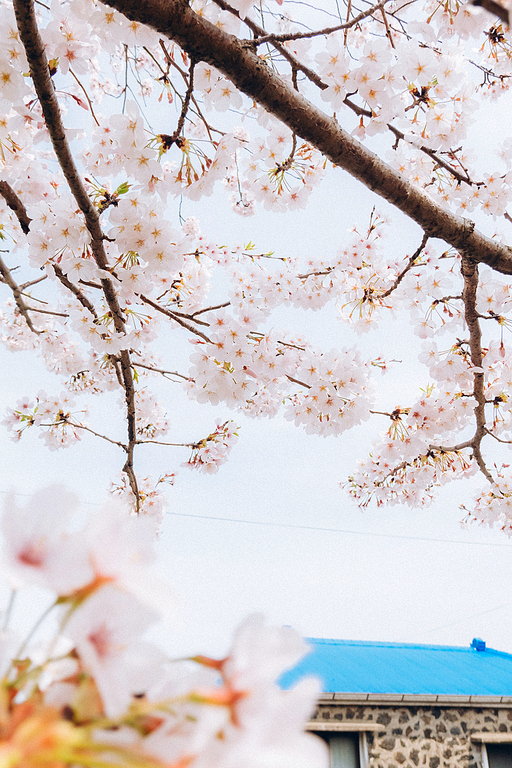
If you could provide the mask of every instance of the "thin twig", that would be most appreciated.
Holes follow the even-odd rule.
[[[54,263],[53,268],[56,275],[60,282],[69,290],[74,294],[83,307],[87,309],[95,319],[99,318],[93,305],[81,290],[71,282],[67,276],[63,272],[59,265]]]
[[[206,327],[210,327],[210,323],[203,321],[197,319],[193,314],[189,314],[181,312],[176,310],[172,310],[173,314],[186,320],[190,320],[198,324]]]
[[[178,316],[172,311],[162,307],[144,295],[140,294],[139,296],[142,301],[172,319],[180,325],[209,343],[214,343],[207,336],[197,329],[191,326]]]
[[[28,281],[20,285],[19,287],[21,291],[25,291],[27,288],[46,280],[48,276],[44,274],[44,276],[38,278],[31,281]]]
[[[155,372],[165,376],[176,376],[186,381],[192,381],[191,377],[175,372],[169,371],[141,363],[135,362],[132,361],[132,367],[138,367],[143,368],[152,372]]]
[[[70,73],[77,83],[81,89],[88,103],[91,114],[97,126],[100,127],[100,124],[95,114],[93,107],[92,102],[85,88],[77,76],[74,72],[70,66],[69,71]]]
[[[181,111],[176,128],[170,139],[171,144],[176,142],[176,141],[181,135],[193,92],[194,84],[194,75],[195,61],[191,60],[189,71],[189,81],[183,102]]]
[[[126,452],[128,451],[128,446],[123,443],[119,441],[114,440],[84,425],[75,423],[66,419],[61,420],[67,424],[75,428],[81,429],[87,431],[95,436],[104,440],[121,448]],[[48,425],[42,425],[40,426],[48,426]],[[49,425],[50,427],[55,425]]]
[[[466,448],[473,448],[473,439],[469,439],[454,446],[433,445],[429,445],[429,450],[435,451],[441,453],[455,453],[460,451]]]
[[[30,317],[29,312],[31,308],[27,306],[21,294],[22,294],[20,288],[11,276],[11,272],[3,260],[0,255],[0,272],[3,282],[5,282],[11,290],[19,312],[23,317],[29,328],[33,333],[38,334],[42,333],[42,331],[37,330],[34,326]]]
[[[66,318],[70,316],[68,313],[63,313],[55,311],[48,310],[37,308],[32,307],[28,307],[29,311],[44,314],[57,316]]]
[[[341,24],[319,30],[301,33],[294,33],[278,35],[268,34],[258,37],[250,41],[254,45],[258,46],[268,42],[272,44],[276,42],[279,43],[329,35],[335,32],[348,29],[356,25],[369,16],[379,10],[383,10],[385,4],[391,0],[381,0],[380,2],[372,6],[368,9],[360,13],[351,20]]]
[[[161,445],[176,447],[187,447],[194,448],[196,445],[196,443],[176,443],[146,439],[144,440],[136,440],[137,445],[147,444],[150,443],[154,444]]]
[[[305,387],[310,390],[311,386],[312,385],[308,385],[308,384],[289,375],[286,375],[286,377],[289,381]]]
[[[397,288],[405,276],[415,265],[416,261],[426,246],[429,238],[427,234],[424,234],[420,245],[418,248],[410,258],[405,268],[399,274],[390,288],[378,296],[379,300],[387,297]]]
[[[394,43],[390,27],[389,26],[386,13],[384,8],[382,5],[381,12],[386,30],[386,34],[393,49],[396,47]]]
[[[231,302],[228,301],[221,304],[205,308],[191,313],[190,317],[193,318],[197,315],[207,312],[212,311],[230,306]]]
[[[505,444],[512,444],[512,440],[506,440],[495,435],[491,430],[487,429],[486,428],[485,433],[489,435],[499,442]]]

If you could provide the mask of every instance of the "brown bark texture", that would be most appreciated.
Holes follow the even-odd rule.
[[[450,212],[413,185],[342,128],[333,117],[328,116],[277,75],[254,51],[250,40],[242,40],[221,30],[194,12],[186,0],[103,0],[105,4],[121,12],[129,19],[149,26],[176,43],[196,62],[202,61],[212,65],[230,80],[241,92],[261,105],[305,141],[314,146],[332,162],[360,181],[368,188],[385,199],[417,223],[430,238],[439,238],[473,261],[484,263],[503,274],[512,274],[512,248],[499,243],[476,230],[473,222]]]

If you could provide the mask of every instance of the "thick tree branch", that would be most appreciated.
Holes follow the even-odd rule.
[[[498,17],[508,26],[510,22],[509,17],[509,10],[493,0],[471,0],[472,5],[477,6],[481,6],[490,13]]]
[[[473,222],[452,213],[416,187],[340,127],[337,122],[308,101],[277,75],[251,48],[235,37],[221,30],[194,12],[186,0],[147,0],[143,4],[138,0],[105,0],[106,4],[121,12],[130,19],[150,26],[163,35],[176,42],[196,61],[204,61],[214,66],[234,83],[241,92],[256,101],[303,139],[315,147],[337,166],[341,167],[416,222],[429,237],[441,239],[474,261],[486,263],[494,269],[506,274],[512,274],[512,249],[497,242],[477,231]]]
[[[98,267],[103,270],[107,269],[108,262],[104,247],[104,237],[101,227],[99,214],[88,195],[73,158],[67,139],[46,56],[43,42],[38,29],[35,14],[33,0],[14,0],[13,4],[20,38],[25,50],[31,75],[54,150],[71,192],[84,216],[87,228],[91,238],[91,249]],[[124,469],[129,479],[137,509],[139,508],[139,496],[136,478],[133,469],[133,452],[136,440],[135,417],[135,393],[129,351],[123,350],[119,356],[126,402],[128,430],[128,443],[127,458]],[[109,278],[103,277],[100,282],[113,319],[116,332],[125,333],[125,323],[112,282]]]

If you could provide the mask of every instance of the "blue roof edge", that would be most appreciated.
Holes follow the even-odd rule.
[[[306,637],[304,639],[307,644],[316,645],[331,645],[346,646],[402,648],[424,650],[433,650],[457,652],[468,652],[478,654],[492,653],[494,655],[499,655],[505,657],[512,657],[512,654],[494,649],[486,646],[484,651],[478,651],[469,644],[466,646],[459,646],[426,644],[386,641],[366,641],[354,640],[334,639],[314,638]]]

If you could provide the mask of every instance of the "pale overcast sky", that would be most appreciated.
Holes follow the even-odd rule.
[[[239,442],[217,474],[209,477],[179,466],[189,457],[186,449],[140,447],[136,461],[141,474],[179,470],[176,485],[168,490],[168,512],[158,544],[160,572],[172,583],[177,598],[174,623],[153,633],[172,655],[196,653],[224,654],[234,628],[249,612],[262,611],[272,623],[292,625],[306,636],[460,645],[467,646],[476,635],[483,638],[489,646],[512,653],[512,608],[511,587],[512,541],[499,532],[476,527],[461,530],[459,504],[470,500],[471,482],[446,487],[433,507],[414,510],[399,506],[361,511],[338,485],[351,473],[356,458],[366,456],[372,435],[388,425],[377,419],[336,439],[310,436],[283,419],[251,420],[221,407],[201,406],[190,401],[178,385],[154,383],[165,403],[172,427],[169,439],[179,442],[199,439],[208,434],[216,419],[232,418],[241,426]],[[274,250],[277,255],[320,255],[329,259],[349,236],[347,232],[355,223],[364,231],[373,205],[387,215],[391,209],[338,169],[314,192],[307,210],[283,215],[263,212],[244,220],[229,212],[229,205],[221,189],[199,205],[184,200],[181,214],[198,216],[205,234],[222,244],[253,241],[258,251]],[[73,448],[50,453],[36,434],[26,434],[20,443],[12,442],[0,426],[0,490],[28,494],[45,485],[60,481],[78,493],[86,506],[103,502],[108,484],[124,463],[120,450],[87,435]],[[272,322],[277,327],[298,327],[325,349],[359,343],[367,357],[382,355],[401,360],[388,376],[376,378],[385,411],[408,403],[428,381],[426,368],[411,363],[417,343],[401,317],[387,323],[378,335],[354,336],[331,310],[316,313],[280,312]],[[40,388],[59,393],[61,386],[29,353],[12,354],[0,346],[0,415],[22,395],[35,395]],[[396,217],[386,247],[407,256],[420,244],[421,233],[402,216]],[[96,403],[91,397],[91,421],[110,434],[123,425],[116,420],[116,394],[107,394]],[[175,346],[181,358],[189,350],[179,329],[159,343]],[[483,169],[486,161],[485,126],[475,127],[474,137]],[[509,126],[502,114],[494,121],[491,103],[486,117],[496,133],[506,134]],[[492,234],[493,222],[485,221],[486,231]]]
[[[241,426],[240,439],[229,460],[214,476],[204,476],[179,466],[188,456],[186,450],[142,447],[137,460],[141,473],[179,470],[176,486],[168,491],[169,507],[158,548],[160,570],[175,588],[177,602],[174,623],[153,633],[173,656],[197,652],[223,654],[234,627],[251,611],[262,611],[272,623],[293,625],[305,636],[465,645],[478,635],[492,647],[512,652],[512,602],[510,595],[512,544],[502,533],[481,528],[461,529],[459,503],[470,498],[470,483],[448,487],[433,508],[416,510],[400,507],[359,510],[338,485],[353,469],[355,457],[364,457],[373,431],[388,425],[376,421],[336,439],[308,436],[285,420],[248,420],[223,407],[200,406],[190,402],[177,385],[160,385],[173,428],[171,440],[195,440],[207,434],[216,418],[233,418]],[[203,203],[200,217],[204,232],[225,243],[253,240],[259,250],[274,250],[277,255],[333,253],[355,222],[365,228],[374,198],[340,171],[314,193],[311,208],[284,216],[264,213],[250,220],[228,215],[222,192]],[[87,436],[74,448],[50,453],[36,435],[28,434],[16,445],[1,428],[1,489],[27,494],[48,483],[62,482],[79,493],[85,504],[100,504],[109,481],[123,465],[120,450]],[[407,363],[414,340],[400,320],[387,324],[379,336],[352,337],[332,313],[281,313],[276,326],[297,324],[327,350],[359,341],[368,355],[386,355],[403,360],[390,376],[376,379],[389,410],[408,401],[399,391],[415,393],[428,382],[425,369]],[[37,390],[60,391],[59,384],[25,353],[15,355],[0,349],[3,375],[0,386],[0,409]],[[404,254],[413,250],[421,238],[403,218],[386,243]],[[106,395],[93,420],[112,433],[114,395]],[[184,202],[183,215],[198,214],[194,204]],[[165,340],[179,347],[180,330]],[[377,201],[379,210],[386,212],[386,206]]]

